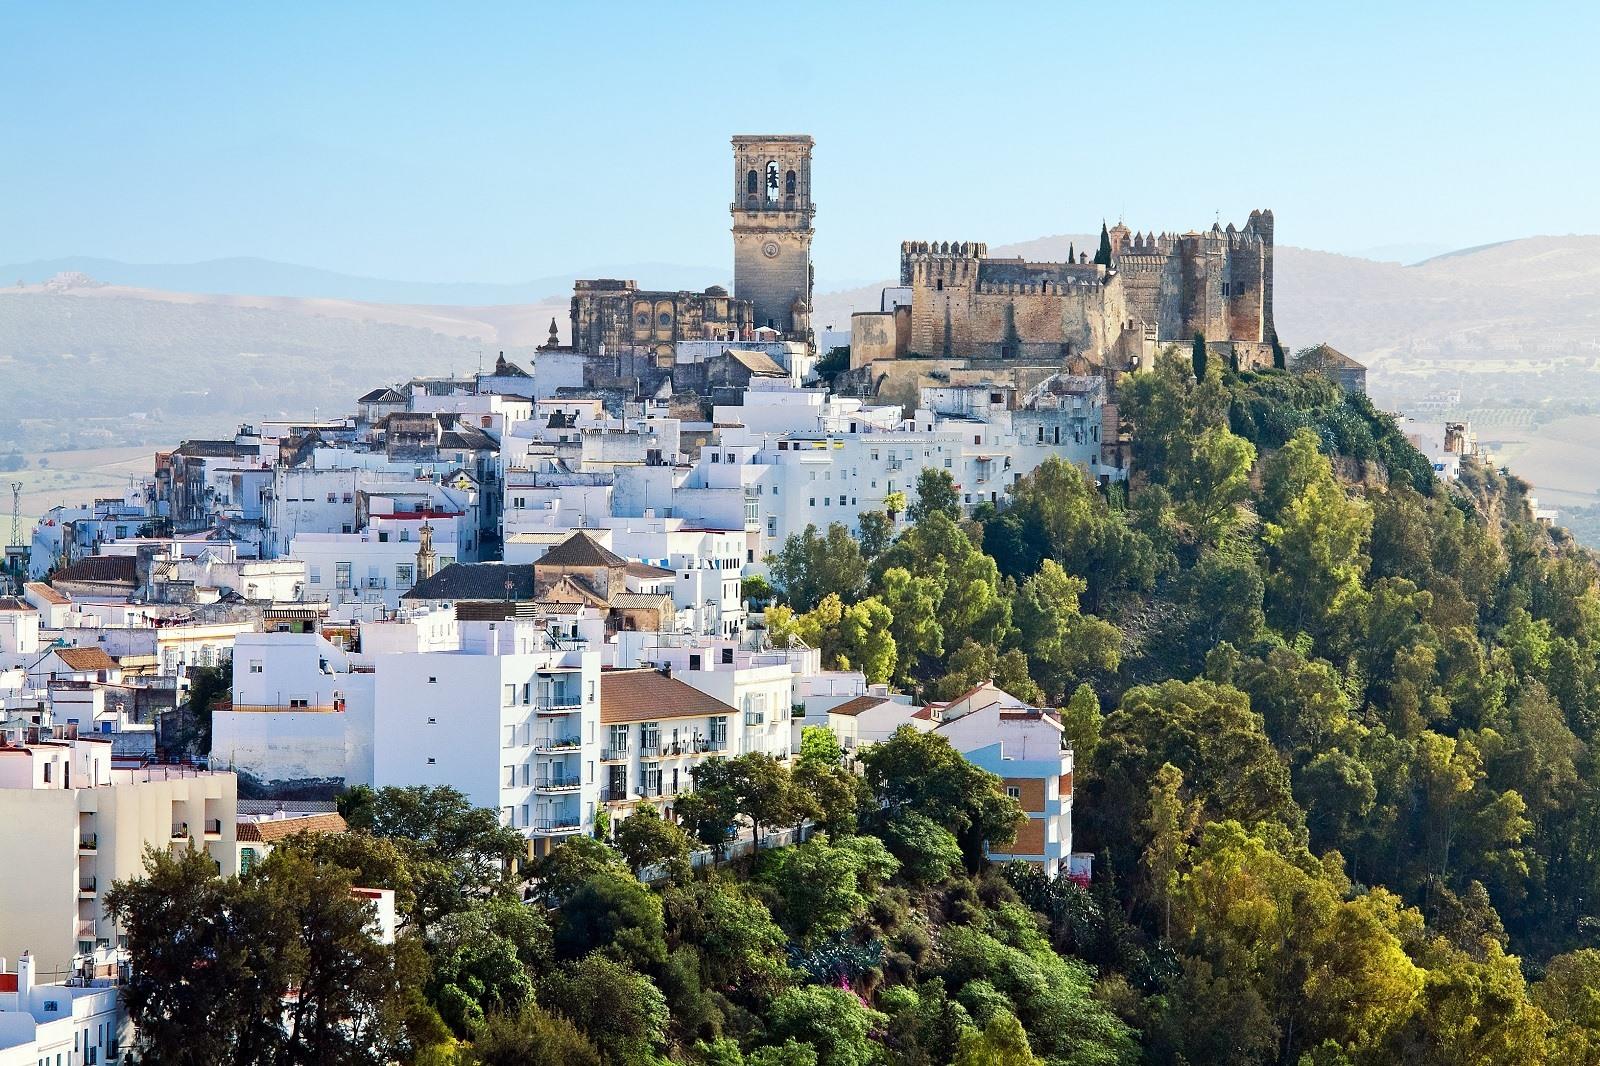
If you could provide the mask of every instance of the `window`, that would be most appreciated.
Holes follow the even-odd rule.
[[[691,654],[689,657],[689,669],[692,671],[698,671],[702,669],[702,656],[698,654]]]
[[[725,748],[727,743],[727,716],[721,716],[710,719],[710,745],[713,750],[721,750]]]
[[[509,706],[514,705],[516,701],[516,686],[513,684],[507,684],[503,686],[503,706]]]
[[[308,567],[308,579],[311,584],[321,584],[321,579],[320,566],[312,565]]]
[[[340,589],[350,589],[352,581],[352,564],[349,562],[338,562],[336,565],[336,587]]]
[[[785,192],[786,196],[792,197],[796,195],[797,187],[797,176],[795,170],[790,170],[786,172],[785,181]]]
[[[503,747],[509,748],[515,746],[515,725],[505,725],[503,728]]]
[[[513,765],[505,765],[503,768],[503,774],[502,783],[503,787],[514,787],[516,783],[516,767]]]
[[[625,724],[613,725],[608,727],[608,748],[613,756],[626,752],[628,748],[628,737],[629,727]]]
[[[308,700],[305,698],[290,698],[289,703],[290,709],[308,708]]]
[[[430,676],[426,679],[428,684],[437,684],[437,676]]]
[[[1006,793],[1009,798],[1021,800],[1021,790],[1019,786],[1008,786],[1006,788]]]
[[[259,674],[263,672],[263,661],[259,659],[253,659],[249,661],[248,673]]]
[[[240,850],[240,875],[247,874],[254,864],[257,858],[256,849],[247,847]]]
[[[641,765],[641,777],[643,795],[661,795],[661,771],[659,763],[646,763]]]
[[[412,564],[398,564],[396,568],[396,581],[398,586],[409,586],[413,584],[414,568]]]
[[[734,661],[734,649],[730,646],[721,649],[721,663],[731,665]]]
[[[659,747],[660,737],[659,722],[645,722],[640,724],[640,744],[641,750],[649,751]]]
[[[431,756],[426,759],[426,765],[436,765],[436,758]]]
[[[332,504],[337,502],[337,493],[329,492],[326,498],[328,503]]]

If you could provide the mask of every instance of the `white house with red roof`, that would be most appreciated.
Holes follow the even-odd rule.
[[[1001,777],[1006,793],[1020,803],[1029,818],[1007,850],[988,853],[993,862],[1020,860],[1042,869],[1048,875],[1087,873],[1087,856],[1074,863],[1072,852],[1073,751],[1064,744],[1061,724],[1054,712],[1034,708],[988,681],[945,703],[929,705],[928,711],[934,720],[933,728],[970,762]]]

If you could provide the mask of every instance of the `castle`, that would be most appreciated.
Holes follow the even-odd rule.
[[[1242,228],[1231,225],[1178,234],[1136,233],[1120,223],[1102,230],[1101,247],[1092,260],[1087,249],[1058,263],[991,257],[984,242],[903,242],[898,287],[885,289],[879,310],[855,313],[851,322],[852,386],[874,391],[888,378],[939,372],[933,362],[963,361],[970,369],[1019,368],[1115,373],[1149,365],[1159,347],[1203,336],[1217,357],[1244,370],[1272,366],[1278,346],[1273,317],[1273,216],[1270,210],[1252,211]],[[577,280],[571,303],[571,349],[589,355],[630,356],[627,374],[670,370],[710,343],[760,343],[816,352],[811,320],[814,278],[810,255],[816,209],[812,196],[812,137],[801,135],[742,135],[732,137],[733,293],[715,285],[701,292],[645,290],[628,279]]]
[[[982,242],[905,242],[901,245],[899,289],[885,290],[881,309],[852,315],[852,367],[908,356],[1121,369],[1144,365],[1159,345],[1188,342],[1202,333],[1210,346],[1245,369],[1272,365],[1276,335],[1272,315],[1273,216],[1265,210],[1252,212],[1243,228],[1214,226],[1206,232],[1136,234],[1120,223],[1105,232],[1105,251],[1092,263],[1086,251],[1063,262],[1032,262],[1017,258],[991,258]]]

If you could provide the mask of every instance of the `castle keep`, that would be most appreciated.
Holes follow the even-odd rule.
[[[853,315],[852,330],[864,342],[859,354],[852,345],[854,365],[902,355],[1056,364],[1069,362],[1123,370],[1148,357],[1156,345],[1189,341],[1198,332],[1221,354],[1248,368],[1271,365],[1275,330],[1272,317],[1273,218],[1270,211],[1254,211],[1242,227],[1214,225],[1209,231],[1178,234],[1133,233],[1120,223],[1107,231],[1109,262],[1091,262],[1087,251],[1066,262],[1032,262],[1016,258],[992,258],[982,242],[904,242],[901,247],[899,289],[886,292],[883,310]],[[885,338],[897,338],[892,355],[885,351]]]

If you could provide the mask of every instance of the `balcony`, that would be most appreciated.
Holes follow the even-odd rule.
[[[576,693],[541,696],[537,699],[536,712],[541,715],[566,714],[575,712],[580,710],[582,706],[581,696]]]
[[[188,839],[190,835],[188,822],[173,825],[171,831],[171,839],[176,840]]]
[[[574,735],[567,737],[545,738],[536,740],[534,747],[535,752],[568,752],[580,750],[582,742],[580,736]]]
[[[97,838],[97,834],[81,835],[78,847],[80,854],[91,854],[97,852],[98,845]]]
[[[629,757],[630,749],[626,744],[618,747],[608,747],[601,750],[601,761],[618,761],[625,760]]]
[[[607,786],[600,789],[600,801],[606,803],[615,803],[624,802],[629,799],[629,793],[626,786]]]
[[[97,879],[93,877],[79,879],[78,893],[80,897],[92,897],[96,894],[97,888]]]
[[[77,937],[81,940],[91,940],[95,939],[96,922],[92,919],[78,921],[76,927]]]
[[[533,828],[536,833],[553,835],[558,834],[572,834],[580,831],[582,827],[578,817],[574,815],[537,820],[533,824]]]
[[[204,822],[204,834],[208,837],[220,837],[222,832],[222,825],[220,819],[209,819]]]
[[[540,776],[536,779],[535,790],[542,793],[557,793],[577,791],[581,786],[581,777],[576,774],[552,774]]]

